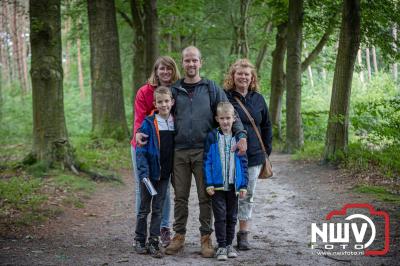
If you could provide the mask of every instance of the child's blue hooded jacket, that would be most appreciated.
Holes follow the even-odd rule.
[[[218,137],[219,129],[213,129],[207,136],[205,142],[204,156],[203,160],[204,176],[206,188],[213,187],[217,190],[223,190],[224,184],[221,161],[218,145]],[[236,192],[243,191],[247,191],[248,178],[247,157],[246,155],[240,156],[235,151],[235,188]]]
[[[153,180],[159,180],[161,175],[160,156],[160,140],[157,122],[154,111],[152,114],[146,117],[138,131],[145,134],[149,136],[147,140],[149,142],[140,148],[137,144],[136,151],[136,159],[138,174],[138,176],[141,182],[143,178],[149,178]]]

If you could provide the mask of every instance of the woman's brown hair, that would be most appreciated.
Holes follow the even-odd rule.
[[[157,74],[156,75],[158,67],[162,64],[166,66],[171,68],[172,70],[171,84],[175,83],[179,78],[180,80],[180,73],[176,63],[170,56],[159,56],[154,64],[153,69],[152,67],[152,72],[148,80],[148,83],[153,86],[157,86],[160,85],[159,82]]]

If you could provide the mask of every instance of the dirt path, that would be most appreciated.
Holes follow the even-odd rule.
[[[348,179],[339,176],[337,171],[313,163],[309,164],[290,161],[289,156],[275,153],[272,157],[275,173],[273,178],[258,182],[252,226],[251,243],[254,249],[240,253],[238,259],[231,259],[226,263],[218,262],[214,259],[204,259],[199,255],[198,210],[194,183],[192,187],[190,203],[190,213],[185,251],[175,256],[168,256],[162,259],[154,259],[148,256],[135,254],[132,244],[135,221],[132,178],[129,171],[123,172],[125,186],[111,186],[103,183],[85,205],[84,209],[69,209],[60,217],[49,222],[25,237],[17,239],[0,239],[0,265],[191,265],[283,265],[400,265],[399,236],[399,207],[378,202],[364,195],[356,194],[350,190],[353,185]],[[391,217],[391,235],[390,252],[383,257],[349,256],[334,256],[326,257],[319,255],[309,247],[311,222],[322,223],[325,216],[334,209],[340,209],[345,203],[369,203],[388,212]]]

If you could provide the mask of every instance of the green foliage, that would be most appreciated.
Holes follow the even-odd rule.
[[[9,144],[25,144],[31,141],[29,137],[32,133],[32,103],[31,96],[25,97],[19,97],[18,92],[15,87],[11,87],[4,91],[3,97],[3,115],[2,120],[0,124],[0,150],[4,148],[2,146]]]
[[[390,202],[398,204],[400,204],[400,195],[397,195],[392,193],[383,187],[379,186],[361,185],[359,185],[354,188],[356,192],[369,194],[383,201]]]
[[[10,205],[14,206],[17,210],[25,210],[29,209],[32,210],[37,209],[42,202],[47,198],[43,196],[35,194],[39,191],[42,181],[36,178],[34,179],[25,179],[21,177],[14,177],[8,180],[0,180],[0,197],[2,200],[2,205],[1,207],[3,211]]]
[[[322,159],[323,152],[324,150],[324,143],[322,142],[315,142],[307,141],[302,149],[297,151],[296,153],[292,155],[292,159],[297,160],[313,160],[317,161]]]
[[[374,45],[380,48],[382,52],[382,56],[390,61],[396,60],[400,59],[399,49],[395,46],[400,47],[400,38],[394,39],[392,32],[393,25],[400,25],[400,6],[398,0],[376,0],[372,1],[366,0],[361,0],[361,22],[362,42],[370,46]]]
[[[349,144],[347,159],[345,163],[346,167],[353,169],[366,170],[366,171],[378,169],[384,174],[389,177],[399,176],[400,172],[400,146],[397,145],[391,146],[377,150],[371,149],[369,147],[358,142]]]
[[[44,161],[40,161],[28,166],[26,170],[27,170],[28,173],[37,178],[42,177],[44,177],[49,168],[49,164]]]
[[[355,130],[356,135],[358,135],[363,142],[378,145],[390,144],[389,145],[400,145],[400,95],[392,98],[382,98],[367,102],[360,102],[355,105],[354,110],[354,115],[352,118],[352,124]]]
[[[55,176],[53,180],[54,180],[55,184],[61,187],[70,189],[73,192],[83,192],[87,194],[93,193],[95,189],[96,183],[84,177],[77,176],[73,175],[60,174],[56,176]]]
[[[76,150],[77,157],[81,164],[84,169],[93,169],[113,171],[123,168],[130,168],[131,166],[130,145],[127,143],[122,143],[118,142],[113,139],[93,139],[88,135],[81,136],[72,138],[72,143]]]

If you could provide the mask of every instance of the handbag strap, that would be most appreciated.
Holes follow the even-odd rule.
[[[260,142],[261,146],[262,149],[264,153],[268,156],[266,152],[265,146],[260,134],[260,133],[255,123],[253,118],[250,114],[247,109],[240,100],[237,96],[234,96],[234,98],[243,110],[246,115],[248,118],[253,127]]]

